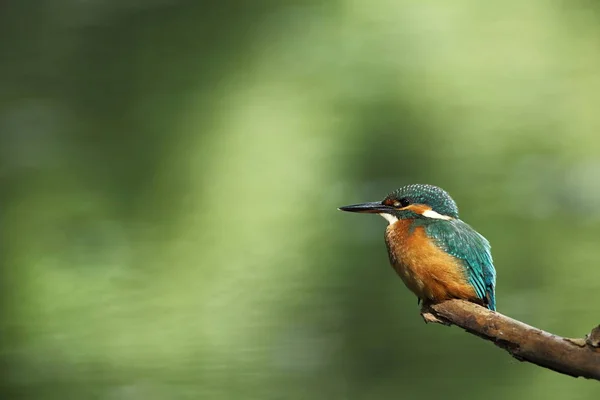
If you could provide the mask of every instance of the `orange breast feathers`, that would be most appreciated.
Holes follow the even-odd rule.
[[[474,288],[468,283],[466,274],[460,260],[446,253],[434,244],[427,236],[423,226],[417,226],[411,231],[412,220],[400,220],[387,226],[385,237],[391,264],[409,289],[424,301],[438,302],[444,300],[454,298],[464,299],[478,302]]]

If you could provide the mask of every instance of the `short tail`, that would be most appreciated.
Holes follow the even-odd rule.
[[[486,292],[486,304],[489,309],[496,312],[496,308],[495,291],[493,287],[488,289]]]

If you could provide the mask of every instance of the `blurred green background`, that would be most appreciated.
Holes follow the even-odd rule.
[[[600,7],[592,1],[336,1],[14,0],[0,4],[0,176],[2,180],[2,305],[0,354],[3,366],[2,399],[504,399],[508,398],[599,399],[599,382],[571,378],[513,360],[501,350],[458,329],[423,324],[416,301],[389,266],[383,240],[384,219],[337,212],[338,205],[381,199],[391,190],[408,183],[432,183],[447,189],[460,205],[462,218],[491,240],[498,273],[498,311],[560,335],[581,337],[600,321],[596,296],[600,288],[600,111]]]

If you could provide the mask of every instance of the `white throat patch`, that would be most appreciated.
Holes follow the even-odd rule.
[[[427,210],[423,212],[422,215],[428,218],[437,219],[447,220],[451,220],[452,218],[448,216],[440,214],[435,211],[431,210]]]
[[[390,225],[398,221],[398,218],[390,214],[384,213],[382,213],[378,214],[388,221]]]

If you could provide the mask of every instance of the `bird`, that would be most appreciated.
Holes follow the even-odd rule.
[[[486,238],[460,219],[457,204],[447,192],[439,187],[427,184],[410,184],[393,191],[381,201],[362,203],[339,207],[339,210],[348,212],[378,214],[388,222],[385,232],[385,240],[390,263],[405,284],[417,297],[418,304],[429,305],[452,299],[461,299],[476,303],[493,311],[496,310],[495,288],[496,284],[496,272],[493,262],[490,243]]]

